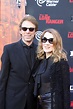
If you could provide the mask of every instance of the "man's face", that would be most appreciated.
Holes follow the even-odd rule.
[[[22,24],[21,28],[20,33],[22,36],[22,40],[23,40],[26,45],[27,43],[27,45],[33,41],[35,33],[35,25],[29,21],[24,21]]]

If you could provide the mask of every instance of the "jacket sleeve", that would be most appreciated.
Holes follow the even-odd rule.
[[[64,109],[70,109],[70,78],[69,67],[68,62],[63,60],[62,62],[61,60],[61,68],[62,74],[63,88],[63,95],[64,99],[63,97],[64,101]]]
[[[5,97],[6,91],[5,93],[6,87],[6,85],[8,77],[9,69],[9,58],[8,53],[6,47],[4,47],[4,49],[1,59],[2,64],[1,68],[0,77],[0,108],[3,109],[4,109],[4,105]]]

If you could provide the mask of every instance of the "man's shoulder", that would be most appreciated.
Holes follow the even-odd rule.
[[[4,47],[7,48],[17,45],[20,41],[16,41],[18,42],[13,42],[5,45]]]
[[[4,46],[4,49],[7,49],[11,51],[12,50],[18,47],[20,43],[20,41],[16,41],[18,42],[15,42],[8,44]]]

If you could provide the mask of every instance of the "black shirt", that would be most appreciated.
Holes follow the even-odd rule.
[[[50,66],[52,63],[52,58],[50,57],[48,58],[43,60],[40,66],[39,71],[40,72],[42,72],[41,77],[41,83],[48,83],[49,81],[50,72],[49,68],[50,70]]]
[[[43,94],[51,91],[51,90],[50,86],[51,88],[50,83],[50,72],[51,74],[50,70],[50,66],[51,66],[53,62],[51,57],[48,58],[43,60],[41,64],[40,65],[38,73],[40,74],[41,72],[40,79],[40,85],[41,83],[39,90],[39,94]]]
[[[32,66],[32,59],[31,55],[33,48],[34,44],[32,43],[30,46],[26,45],[21,39],[21,43],[23,47],[23,49],[27,59],[29,67],[31,68]]]

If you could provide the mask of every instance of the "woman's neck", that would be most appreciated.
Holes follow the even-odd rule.
[[[46,59],[52,56],[52,53],[46,53]]]

